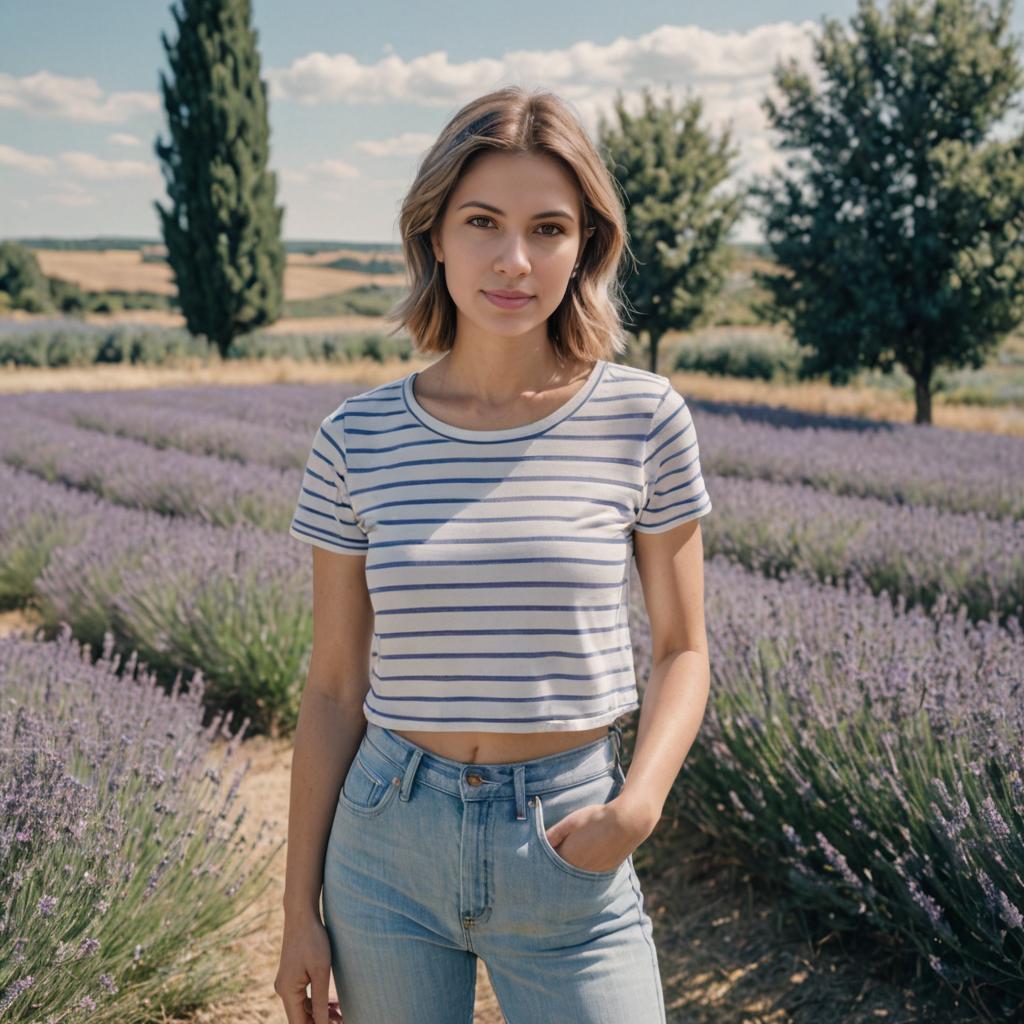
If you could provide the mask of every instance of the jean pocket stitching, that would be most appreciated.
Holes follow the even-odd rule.
[[[339,801],[349,812],[366,817],[372,817],[382,812],[390,802],[399,786],[393,781],[387,781],[381,778],[371,769],[360,761],[353,763],[352,768],[362,770],[378,786],[382,787],[382,791],[379,795],[376,791],[371,792],[372,802],[366,805],[356,803],[347,796],[344,791],[344,782],[339,795]]]
[[[538,794],[534,796],[535,817],[535,829],[542,851],[553,864],[564,873],[587,880],[596,880],[609,879],[615,876],[621,868],[621,864],[612,869],[601,871],[594,871],[576,866],[564,859],[552,846],[547,836],[544,821],[542,800]]]

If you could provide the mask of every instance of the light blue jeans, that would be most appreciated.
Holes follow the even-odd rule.
[[[665,1024],[665,1009],[656,949],[632,855],[610,871],[590,871],[568,863],[550,845],[545,830],[579,807],[610,802],[626,781],[620,762],[620,731],[576,749],[531,760],[498,764],[468,764],[435,755],[387,729],[369,722],[338,799],[325,857],[323,905],[339,1002],[346,1024],[472,1024],[478,958],[483,958],[507,1024]]]

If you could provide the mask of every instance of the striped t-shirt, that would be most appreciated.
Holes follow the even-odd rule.
[[[386,727],[411,730],[519,732],[581,730],[609,723],[639,706],[627,616],[633,531],[660,532],[712,511],[700,470],[697,436],[687,404],[664,376],[599,359],[584,386],[555,412],[530,424],[498,430],[461,429],[437,419],[420,406],[412,391],[416,373],[345,399],[321,424],[314,437],[289,535],[333,552],[364,556],[368,590],[375,615],[369,687],[362,709],[367,720]]]

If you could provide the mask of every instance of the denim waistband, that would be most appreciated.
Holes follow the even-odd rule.
[[[468,801],[503,799],[516,799],[517,817],[525,817],[526,798],[530,795],[571,786],[608,772],[612,766],[621,774],[621,727],[614,722],[608,735],[576,748],[529,760],[503,763],[469,763],[446,758],[429,751],[384,727],[368,721],[363,742],[388,762],[401,782],[400,800],[408,800],[414,780]]]

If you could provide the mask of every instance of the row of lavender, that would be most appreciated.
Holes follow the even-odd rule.
[[[1008,999],[1024,999],[1024,925],[1019,893],[1024,890],[1024,764],[1021,757],[1023,636],[1016,619],[1003,628],[950,611],[941,599],[930,614],[873,594],[854,579],[848,588],[829,587],[798,573],[772,580],[716,555],[707,564],[707,603],[715,695],[701,736],[673,793],[683,813],[721,841],[751,856],[761,870],[784,870],[796,896],[810,906],[827,906],[851,927],[879,927],[900,935],[945,977],[988,981]],[[98,498],[0,467],[0,559],[6,596],[36,594],[49,622],[67,621],[77,635],[96,643],[110,627],[119,644],[170,672],[184,665],[201,667],[217,703],[237,701],[258,715],[269,706],[292,706],[311,634],[307,551],[256,528],[218,528],[190,519],[112,506]],[[630,619],[640,680],[649,673],[649,644],[640,584],[634,575]]]
[[[826,427],[821,417],[784,410],[752,410],[714,413],[692,402],[698,421],[704,468],[716,475],[809,485],[833,494],[877,498],[888,503],[922,505],[953,512],[976,512],[992,518],[1024,519],[1024,446],[1018,439],[918,426],[852,421]],[[282,468],[300,467],[306,453],[295,435],[307,440],[325,415],[356,389],[337,385],[280,384],[257,388],[172,389],[149,392],[21,395],[9,402],[11,408],[104,433],[135,439],[150,445]]]
[[[265,888],[267,870],[284,845],[261,825],[255,835],[240,832],[247,809],[232,809],[249,762],[231,773],[246,723],[232,735],[230,714],[204,721],[203,685],[196,679],[185,693],[176,685],[168,692],[132,657],[123,665],[108,642],[95,663],[65,628],[54,643],[36,643],[12,633],[0,639],[0,933],[0,1018],[20,1024],[85,1020],[114,1024],[149,1024],[238,991],[244,963],[229,943],[250,933],[242,916]]]
[[[205,681],[208,705],[247,717],[259,732],[289,731],[294,725],[312,637],[309,549],[246,523],[221,528],[195,517],[163,515],[114,505],[94,494],[47,482],[0,464],[0,607],[34,606],[48,635],[67,622],[77,638],[98,648],[109,631],[119,651],[134,651],[166,682],[180,671],[199,672]]]
[[[781,884],[789,908],[810,911],[825,931],[882,937],[894,960],[915,959],[976,1009],[983,1019],[1024,1020],[1024,632],[1015,619],[1004,629],[991,622],[974,623],[941,603],[929,611],[911,609],[858,585],[838,589],[800,575],[773,581],[717,556],[707,563],[707,615],[713,692],[700,734],[670,795],[665,815],[695,825],[712,838],[716,855],[737,854],[754,874]],[[642,679],[649,670],[649,632],[637,589],[631,587],[630,622]],[[673,856],[671,829],[660,842],[665,856]]]
[[[1024,530],[1020,519],[946,510],[939,506],[850,495],[856,470],[832,470],[832,481],[851,484],[845,488],[751,478],[738,469],[744,459],[753,460],[756,447],[735,423],[722,424],[709,414],[701,417],[702,463],[717,512],[702,525],[708,554],[721,553],[762,574],[802,571],[830,581],[866,580],[873,591],[902,595],[908,603],[930,607],[942,597],[965,605],[970,619],[1024,617]],[[204,520],[222,526],[249,523],[270,531],[285,531],[292,513],[311,434],[218,418],[207,419],[178,411],[121,407],[104,415],[98,405],[86,414],[80,403],[67,406],[84,426],[71,425],[57,416],[44,417],[39,403],[8,403],[0,414],[0,461],[43,478],[95,493],[115,504]],[[1002,467],[1015,468],[1008,456],[994,470],[957,469],[961,479],[944,493],[974,498],[985,493],[998,505],[1024,509],[1024,459],[1018,477],[1006,476]],[[778,468],[812,463],[798,431],[763,427],[750,430],[773,431]],[[902,485],[906,493],[937,488],[939,475],[957,462],[947,453],[938,464],[924,460],[917,476],[911,462],[902,465]],[[177,435],[208,455],[167,447],[154,459],[152,445],[166,444]],[[93,429],[100,422],[109,430],[135,431],[150,443]],[[840,459],[839,440],[831,439],[833,460]],[[977,452],[968,448],[976,466],[982,464]],[[733,472],[721,473],[716,467],[723,463]],[[899,467],[889,462],[894,478]]]
[[[1020,734],[1022,642],[1013,618],[1001,630],[978,614],[944,612],[943,590],[960,600],[964,592],[948,585],[935,589],[932,616],[871,596],[851,573],[849,590],[818,585],[803,574],[839,579],[843,572],[821,572],[821,558],[838,550],[823,530],[809,547],[827,504],[794,521],[785,517],[799,505],[778,485],[754,492],[745,480],[715,476],[716,511],[742,516],[715,536],[711,517],[704,522],[709,554],[708,573],[708,617],[716,690],[707,721],[674,794],[685,814],[764,869],[786,869],[793,893],[810,906],[826,907],[856,928],[879,927],[901,936],[945,977],[988,981],[1009,1000],[1021,1000],[1024,953],[1018,893],[1023,887]],[[169,672],[186,665],[202,667],[219,704],[262,690],[261,700],[241,704],[259,714],[291,703],[309,639],[308,552],[256,528],[219,529],[190,518],[174,499],[162,506],[170,518],[112,504],[8,470],[0,480],[8,504],[0,510],[0,586],[9,603],[35,595],[52,623],[64,619],[95,642],[113,625],[121,648],[136,649]],[[322,410],[338,403],[338,394],[294,388],[283,412],[264,389],[235,397],[236,439],[255,436],[253,425],[286,423],[295,469]],[[899,512],[934,515],[935,547],[896,548],[891,557],[898,578],[913,581],[949,545],[951,516],[938,509],[899,509],[899,499],[864,508],[865,523],[840,515],[838,534],[846,544],[851,533]],[[1019,541],[998,533],[998,517],[968,516],[959,541],[964,558],[991,536],[1019,564]],[[646,618],[638,605],[630,612],[640,679],[646,678]],[[216,420],[205,391],[193,393],[194,439]],[[752,531],[770,526],[778,531],[771,560],[752,558]],[[987,458],[1010,470],[1010,498],[1020,485],[1012,454],[996,444]],[[710,465],[722,448],[711,449],[708,413],[701,416],[702,461]],[[920,487],[932,463],[919,451],[920,476],[906,465],[904,487]],[[243,475],[274,466],[257,449],[247,452]],[[965,471],[952,446],[944,450],[949,474]],[[36,447],[62,417],[36,423]],[[985,569],[977,557],[961,570],[965,580]],[[124,472],[140,464],[136,448],[125,457]],[[200,458],[217,471],[223,487],[225,462]],[[147,506],[142,482],[129,502]],[[294,475],[283,507],[289,511],[298,480]],[[260,565],[268,570],[260,581],[244,582]],[[856,509],[858,502],[845,497],[835,508]],[[230,439],[232,423],[219,423],[222,438]],[[812,488],[798,488],[804,502],[816,495]],[[189,468],[181,463],[176,484],[188,478]],[[900,577],[900,560],[918,562]],[[733,562],[746,561],[757,573],[744,572]]]

